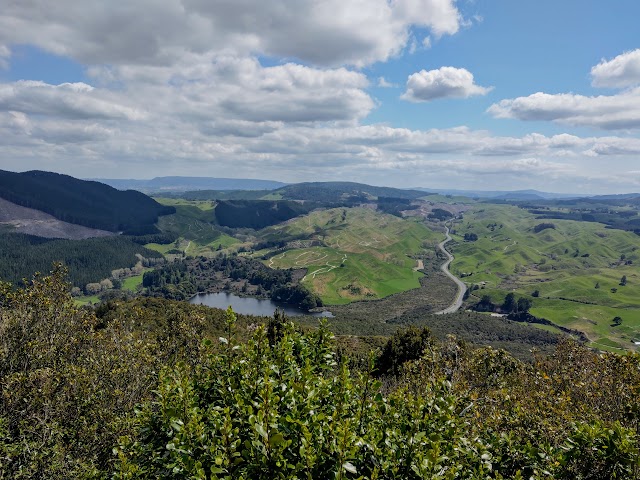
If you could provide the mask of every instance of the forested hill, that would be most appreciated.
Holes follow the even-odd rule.
[[[154,226],[159,216],[174,213],[176,209],[161,205],[149,197],[137,191],[121,191],[99,182],[80,180],[66,175],[41,171],[32,171],[17,173],[0,170],[0,197],[19,205],[43,211],[63,221],[94,228],[117,232],[121,231],[132,234],[141,234],[155,232]]]
[[[351,198],[364,200],[371,199],[371,197],[389,197],[405,199],[416,199],[430,194],[415,190],[407,190],[388,187],[380,187],[351,182],[305,182],[286,186],[274,191],[274,194],[281,194],[284,199],[301,200],[310,200],[322,202],[343,202]]]

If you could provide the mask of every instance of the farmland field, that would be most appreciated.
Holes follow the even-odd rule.
[[[431,230],[417,221],[402,219],[366,208],[337,208],[313,213],[278,226],[265,229],[262,235],[272,238],[284,237],[302,239],[289,243],[289,249],[281,253],[273,252],[271,257],[265,263],[274,268],[307,268],[302,283],[321,296],[326,304],[344,304],[356,300],[380,298],[420,286],[419,280],[422,275],[416,268],[418,259],[430,254],[432,247],[441,239],[442,234]]]
[[[452,272],[461,277],[470,285],[478,285],[482,288],[474,292],[475,296],[490,295],[496,304],[500,303],[507,292],[514,292],[518,296],[525,296],[533,302],[531,314],[551,320],[558,325],[580,330],[587,334],[594,347],[605,349],[636,349],[633,341],[640,338],[640,277],[637,267],[640,257],[640,237],[630,232],[605,228],[604,224],[563,220],[538,220],[533,214],[514,206],[484,204],[466,212],[463,220],[456,223],[453,232],[455,243],[452,248],[456,258],[452,265]],[[465,241],[465,234],[477,234],[477,241]],[[622,319],[621,325],[615,325],[613,320],[616,316]]]

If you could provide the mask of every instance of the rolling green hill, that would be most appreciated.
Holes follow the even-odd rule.
[[[555,219],[541,219],[524,209],[506,205],[480,205],[465,213],[463,221],[455,224],[452,235],[457,242],[452,247],[456,258],[451,267],[453,272],[471,285],[483,287],[473,293],[477,298],[488,293],[498,305],[509,291],[527,297],[533,302],[532,314],[549,319],[557,324],[585,332],[596,348],[636,349],[633,341],[640,337],[640,277],[636,266],[640,260],[640,237],[630,232],[608,228],[602,223]],[[622,325],[614,325],[612,319],[617,316],[622,317]],[[477,237],[477,241],[465,241],[465,235],[468,239]],[[621,286],[623,276],[627,283]]]
[[[178,196],[183,199],[195,201],[218,200],[259,200],[266,196],[270,195],[273,192],[270,190],[200,190],[184,192]]]
[[[88,227],[116,232],[123,231],[129,234],[145,234],[157,231],[154,226],[160,216],[173,213],[174,208],[161,205],[149,197],[137,191],[120,191],[101,183],[81,180],[65,175],[50,172],[36,171],[17,173],[0,170],[0,197],[16,204],[45,212],[63,221]]]
[[[422,274],[416,270],[417,260],[409,257],[424,255],[424,246],[436,244],[440,236],[417,221],[402,219],[365,208],[340,208],[314,212],[283,225],[266,229],[260,234],[264,239],[275,242],[279,239],[296,239],[288,242],[286,251],[271,250],[270,258],[266,261],[269,266],[281,268],[307,268],[307,274],[302,283],[319,295],[326,304],[344,304],[355,300],[379,298],[421,286],[419,280]]]

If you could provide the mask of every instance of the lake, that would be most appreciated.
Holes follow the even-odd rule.
[[[293,316],[308,315],[316,317],[334,317],[329,311],[310,313],[291,305],[285,305],[275,302],[270,299],[261,299],[249,297],[242,297],[226,292],[219,292],[217,293],[207,293],[199,294],[190,299],[189,303],[196,304],[200,304],[216,308],[227,309],[230,305],[235,312],[241,314],[263,316],[272,316],[277,308],[282,309],[287,316]]]

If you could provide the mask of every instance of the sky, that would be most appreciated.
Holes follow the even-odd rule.
[[[636,0],[533,0],[161,0],[98,1],[50,0],[3,0],[0,12],[0,168],[13,171],[48,170],[85,178],[149,178],[173,175],[271,179],[283,181],[354,181],[385,186],[490,190],[536,189],[545,191],[587,194],[639,192],[640,180],[640,3]]]

